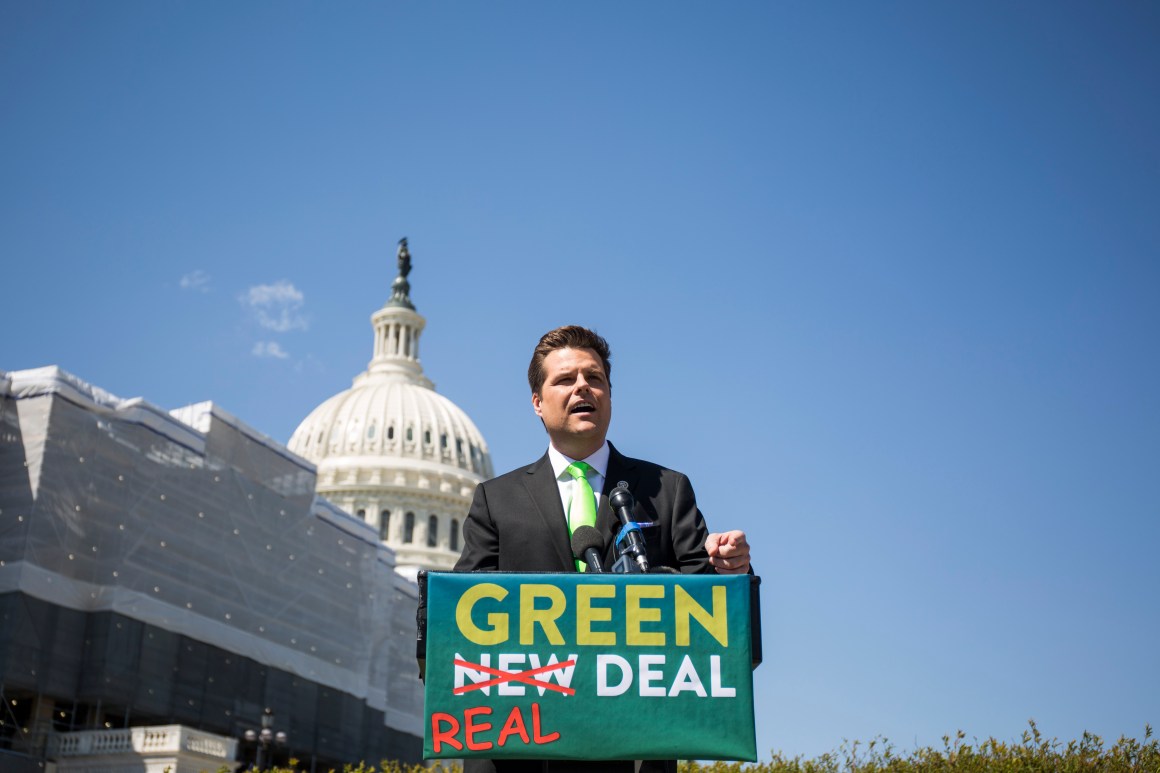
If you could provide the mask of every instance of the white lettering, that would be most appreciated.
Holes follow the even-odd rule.
[[[721,683],[721,656],[713,654],[710,658],[711,684],[711,694],[713,698],[722,697],[736,697],[736,689],[732,687],[723,687]]]
[[[658,686],[651,684],[655,681],[663,678],[663,672],[649,667],[654,665],[663,666],[666,659],[664,655],[643,655],[639,655],[639,669],[640,681],[639,694],[643,697],[664,697],[666,692],[663,686]]]
[[[578,657],[576,654],[569,654],[564,661],[572,661],[574,665],[544,672],[535,676],[537,680],[547,682],[554,681],[562,687],[570,688],[571,683]],[[528,657],[533,670],[541,667],[541,662],[538,653],[529,653]],[[560,662],[556,654],[552,653],[549,657],[546,665],[552,665]],[[544,695],[547,688],[536,686],[540,696]]]
[[[521,653],[507,653],[498,655],[498,669],[508,673],[524,671],[523,664],[526,656]],[[505,696],[525,696],[525,686],[521,683],[513,680],[498,684],[498,694]]]
[[[667,696],[673,697],[684,691],[692,690],[700,697],[707,697],[702,681],[693,665],[690,656],[685,655],[683,659]]]
[[[454,670],[455,689],[463,687],[466,679],[470,679],[474,684],[490,680],[494,677],[491,674],[456,664]],[[480,653],[479,658],[480,666],[491,667],[491,653]],[[454,656],[455,661],[469,662],[457,651]],[[490,695],[490,686],[478,688],[484,695]]]
[[[597,667],[597,696],[618,696],[626,692],[631,684],[633,676],[633,671],[628,661],[623,657],[613,654],[601,654],[596,657]],[[614,666],[620,669],[621,679],[617,685],[608,684],[608,666]]]

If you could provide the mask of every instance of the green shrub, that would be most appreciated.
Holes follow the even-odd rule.
[[[864,744],[859,741],[843,743],[836,752],[829,752],[812,759],[789,758],[776,751],[769,762],[755,763],[722,762],[704,763],[683,760],[678,767],[679,773],[1160,773],[1160,745],[1150,726],[1146,726],[1143,741],[1123,736],[1109,747],[1100,736],[1085,732],[1081,738],[1064,743],[1042,736],[1032,720],[1018,743],[990,739],[965,743],[966,734],[960,731],[953,737],[944,735],[942,748],[924,747],[902,755],[886,739],[876,739]],[[346,765],[341,773],[460,773],[459,766],[436,762],[430,767],[384,761],[379,765]],[[291,760],[290,767],[274,767],[265,773],[298,773],[297,761]]]
[[[866,744],[860,742],[844,743],[837,752],[829,752],[812,759],[788,758],[780,753],[774,753],[771,761],[757,764],[682,762],[678,773],[850,773],[1160,773],[1160,743],[1153,737],[1152,728],[1146,725],[1143,742],[1123,736],[1111,747],[1106,747],[1102,738],[1086,731],[1080,739],[1063,744],[1055,739],[1045,740],[1032,720],[1018,743],[1009,743],[990,738],[982,742],[964,743],[965,733],[959,731],[953,739],[944,735],[942,748],[924,747],[902,756],[891,743],[883,739],[873,740]]]

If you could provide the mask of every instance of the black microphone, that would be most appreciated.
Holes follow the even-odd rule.
[[[598,530],[591,526],[581,525],[573,533],[571,539],[571,549],[576,560],[585,562],[590,573],[605,573],[601,560],[601,555],[605,546],[605,540]]]
[[[623,525],[617,539],[617,549],[620,555],[628,555],[632,557],[643,573],[649,573],[649,565],[644,540],[639,526],[636,522],[632,512],[635,501],[628,489],[628,484],[621,480],[609,495],[609,503]]]

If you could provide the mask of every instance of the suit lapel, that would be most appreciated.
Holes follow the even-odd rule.
[[[553,469],[546,453],[543,457],[527,468],[526,487],[540,517],[543,521],[551,540],[552,546],[561,561],[561,567],[565,570],[573,570],[575,565],[569,541],[566,516],[563,510],[558,484],[552,470]]]

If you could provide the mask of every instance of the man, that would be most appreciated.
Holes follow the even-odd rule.
[[[479,485],[463,530],[465,546],[456,571],[570,571],[576,568],[571,549],[568,511],[575,487],[574,480],[565,470],[571,462],[585,462],[589,467],[587,482],[600,495],[595,527],[606,536],[614,534],[619,524],[606,499],[617,482],[626,481],[636,500],[635,513],[639,522],[655,524],[644,529],[651,563],[687,572],[743,573],[749,571],[749,548],[743,531],[709,534],[686,476],[651,463],[622,456],[606,439],[611,417],[610,352],[606,341],[594,332],[578,326],[566,326],[547,332],[535,348],[528,372],[533,408],[544,424],[550,443],[547,453],[535,463]],[[615,557],[615,547],[609,539],[604,558],[607,567]]]
[[[551,444],[539,461],[478,485],[463,531],[464,549],[455,571],[517,571],[564,572],[578,569],[569,540],[578,521],[595,518],[595,528],[607,539],[603,564],[610,567],[616,555],[612,538],[620,525],[608,502],[609,492],[623,480],[635,498],[635,520],[652,525],[643,528],[650,565],[668,567],[686,573],[746,573],[750,567],[749,547],[743,531],[709,533],[686,476],[655,464],[623,456],[605,439],[611,419],[610,350],[604,338],[580,326],[564,326],[544,334],[534,351],[528,372],[533,410],[543,423]],[[673,761],[617,762],[606,763],[466,760],[466,772],[530,773],[534,771],[676,771]]]

